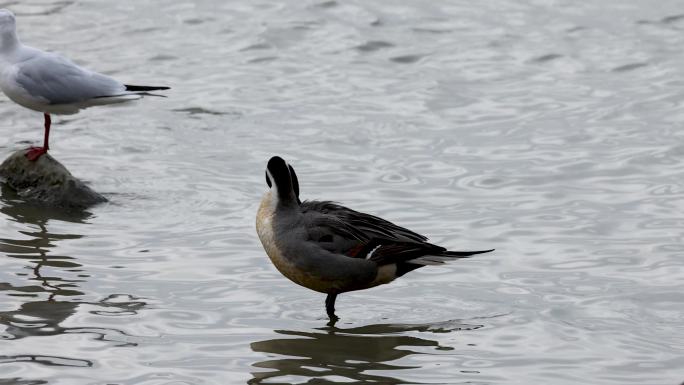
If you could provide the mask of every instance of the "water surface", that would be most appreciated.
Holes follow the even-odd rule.
[[[124,106],[97,108],[53,120],[52,154],[111,202],[72,214],[33,207],[3,188],[0,204],[0,384],[93,384],[360,383],[415,384],[677,384],[684,380],[684,161],[684,50],[684,6],[679,1],[604,1],[591,4],[581,1],[397,2],[385,1],[49,1],[4,3],[17,13],[19,33],[26,44],[58,51],[87,66],[127,82],[173,86],[166,99],[151,98]],[[271,266],[254,232],[254,215],[265,186],[263,172],[268,157],[279,153],[298,170],[303,197],[332,199],[405,225],[452,249],[497,248],[496,252],[446,266],[420,270],[392,284],[338,298],[338,325],[327,327],[322,296],[290,283]],[[6,154],[42,139],[40,115],[13,104],[1,97],[0,153]]]

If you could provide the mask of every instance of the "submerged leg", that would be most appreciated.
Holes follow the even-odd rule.
[[[49,148],[49,136],[51,123],[51,119],[50,114],[44,113],[44,142],[42,147],[32,147],[27,151],[26,156],[30,161],[36,161],[39,157],[47,152]]]
[[[327,315],[328,315],[331,321],[335,321],[339,319],[334,313],[335,313],[335,311],[334,307],[337,294],[328,294],[325,302]]]

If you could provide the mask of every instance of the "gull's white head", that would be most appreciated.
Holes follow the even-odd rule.
[[[0,28],[5,29],[15,29],[16,25],[15,16],[12,12],[6,9],[0,9]]]
[[[5,48],[11,45],[12,46],[17,43],[16,28],[16,24],[15,15],[10,11],[6,9],[0,9],[0,48],[4,49]]]

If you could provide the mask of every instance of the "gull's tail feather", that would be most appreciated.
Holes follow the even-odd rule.
[[[125,88],[126,91],[135,92],[144,92],[160,90],[166,90],[170,89],[170,87],[162,86],[145,86],[131,85],[125,84],[126,90]]]
[[[158,94],[142,91],[144,92],[134,92],[131,94],[128,95],[134,95],[142,97],[143,96],[148,96],[161,97],[165,98],[168,96],[164,95]]]
[[[110,95],[104,96],[99,96],[85,101],[79,104],[80,108],[85,108],[93,106],[105,105],[121,103],[139,99],[142,98],[142,95],[135,93],[131,93],[129,94]]]

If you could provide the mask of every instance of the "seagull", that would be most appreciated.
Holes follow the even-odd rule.
[[[138,99],[145,95],[152,95],[149,91],[166,90],[170,87],[140,86],[124,84],[108,76],[88,70],[57,54],[43,51],[22,44],[17,37],[15,15],[7,9],[0,9],[0,88],[10,99],[21,106],[44,113],[44,142],[42,147],[30,147],[26,154],[28,160],[35,161],[49,150],[48,142],[51,122],[51,114],[74,114],[87,107],[125,102]]]
[[[426,237],[378,217],[351,209],[330,201],[301,201],[299,197],[299,182],[293,167],[280,157],[274,156],[269,160],[266,170],[266,182],[270,189],[263,196],[256,216],[256,227],[259,238],[270,260],[281,273],[295,283],[315,291],[327,294],[325,302],[326,310],[332,324],[339,319],[335,314],[335,302],[338,295],[345,292],[366,289],[388,283],[409,272],[427,265],[440,265],[447,261],[464,258],[476,254],[490,252],[494,249],[477,251],[449,251],[443,247],[428,243]]]

